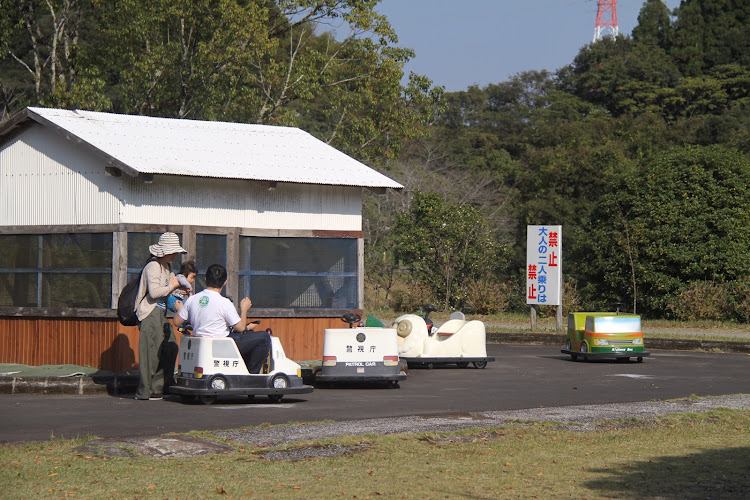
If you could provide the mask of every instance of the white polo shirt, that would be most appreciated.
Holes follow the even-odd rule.
[[[226,337],[229,333],[229,327],[235,325],[240,322],[240,318],[234,306],[230,300],[211,290],[204,290],[199,293],[190,297],[179,311],[178,316],[184,320],[190,322],[193,327],[193,335],[200,337]]]

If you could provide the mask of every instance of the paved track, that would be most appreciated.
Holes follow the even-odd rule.
[[[497,358],[484,369],[459,368],[412,369],[400,389],[374,387],[317,389],[313,393],[284,399],[281,404],[269,404],[261,396],[249,405],[245,399],[231,400],[211,406],[181,404],[178,400],[142,401],[104,395],[74,396],[0,395],[0,441],[23,441],[46,440],[52,437],[98,436],[103,437],[145,436],[199,429],[227,429],[262,424],[330,420],[353,420],[380,417],[453,414],[573,405],[658,400],[684,397],[694,394],[699,396],[750,393],[750,356],[746,354],[726,354],[656,351],[642,363],[605,361],[573,362],[555,347],[490,344],[487,353]]]

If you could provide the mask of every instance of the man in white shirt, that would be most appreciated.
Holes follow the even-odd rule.
[[[250,373],[260,373],[271,346],[270,335],[264,331],[259,332],[247,331],[247,313],[253,304],[247,296],[240,301],[240,314],[238,315],[232,302],[220,294],[227,282],[227,273],[225,268],[218,264],[213,264],[206,270],[206,288],[201,292],[190,297],[179,311],[178,315],[182,320],[191,322],[193,329],[193,335],[200,337],[224,337],[228,336],[235,341]]]

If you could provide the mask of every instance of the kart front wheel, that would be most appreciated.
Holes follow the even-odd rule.
[[[475,361],[474,363],[473,361],[473,366],[478,369],[484,369],[487,365],[487,361]]]
[[[210,380],[209,385],[211,389],[218,390],[223,390],[227,389],[228,385],[227,381],[224,377],[220,376],[215,376]]]
[[[287,376],[282,374],[277,374],[271,379],[270,386],[275,389],[284,389],[288,388],[290,384]]]

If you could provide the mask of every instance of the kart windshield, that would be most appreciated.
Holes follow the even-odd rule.
[[[596,316],[587,318],[586,327],[588,331],[599,333],[632,333],[641,332],[641,322],[639,316],[605,316],[595,317]]]

